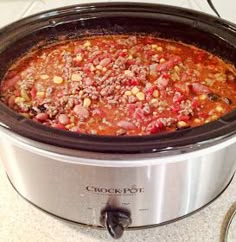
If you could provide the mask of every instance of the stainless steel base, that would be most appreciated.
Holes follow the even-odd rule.
[[[231,183],[235,175],[235,173],[234,172],[233,176],[230,181],[221,193],[216,197],[208,203],[196,210],[192,212],[181,217],[158,224],[155,224],[146,226],[128,227],[127,230],[135,230],[152,228],[162,226],[181,220],[194,214],[200,211],[211,204],[212,203],[216,200],[222,195],[224,194],[228,187]],[[56,219],[62,220],[68,222],[68,223],[77,224],[81,226],[91,227],[91,228],[104,230],[105,228],[102,226],[97,226],[86,224],[81,223],[63,218],[51,213],[52,212],[47,211],[42,208],[38,207],[38,206],[27,199],[20,194],[20,193],[14,186],[11,182],[8,175],[6,173],[9,182],[13,188],[23,199],[36,208],[45,213],[55,218]]]
[[[231,180],[235,170],[235,159],[234,151],[236,146],[234,141],[215,147],[197,152],[191,152],[187,154],[169,156],[164,158],[156,157],[139,160],[124,157],[125,160],[120,160],[121,168],[113,164],[119,164],[118,160],[102,160],[96,160],[73,155],[71,156],[47,151],[39,148],[33,143],[24,143],[15,136],[7,135],[0,147],[5,169],[13,185],[23,197],[46,211],[71,221],[96,226],[101,226],[100,219],[103,209],[114,209],[129,210],[132,221],[131,227],[149,226],[162,223],[182,217],[204,206],[220,194]],[[91,164],[93,162],[100,162],[101,166]]]

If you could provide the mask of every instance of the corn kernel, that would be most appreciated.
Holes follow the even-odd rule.
[[[155,49],[157,49],[157,51],[163,51],[163,48],[159,46]]]
[[[23,98],[27,101],[31,100],[30,99],[25,89],[21,89],[20,93]]]
[[[180,70],[179,66],[174,66],[174,70],[177,72],[181,71]]]
[[[128,60],[130,60],[134,58],[132,57],[134,56],[130,55],[128,56]]]
[[[137,100],[143,101],[141,100],[145,100],[145,94],[142,92],[138,92],[136,95],[136,97],[139,99]]]
[[[131,91],[125,91],[125,93],[124,93],[126,96],[130,96],[132,94]]]
[[[82,90],[79,91],[79,96],[81,97],[84,93],[84,91]]]
[[[152,104],[158,102],[158,99],[154,98],[150,100],[151,105]]]
[[[102,69],[103,72],[106,72],[107,70],[106,66],[105,68],[104,66]]]
[[[58,76],[54,76],[53,78],[53,82],[57,84],[59,84],[63,83],[63,81],[62,77]]]
[[[152,97],[159,97],[159,93],[158,90],[154,90],[152,95],[154,96]]]
[[[70,117],[70,122],[73,123],[75,122],[75,117],[73,116]]]
[[[96,70],[96,69],[93,64],[92,66],[91,64],[90,71],[92,71],[92,72]]]
[[[97,65],[96,68],[98,70],[102,70],[104,68],[100,65]]]
[[[134,86],[131,90],[131,92],[135,95],[140,91],[138,87]]]
[[[129,70],[125,70],[124,73],[126,75],[132,75],[133,73]]]
[[[40,98],[44,98],[45,96],[45,92],[38,92],[37,91],[36,96]]]
[[[201,101],[206,100],[207,96],[208,95],[203,94],[199,96],[199,98]]]
[[[155,44],[153,44],[151,45],[152,49],[157,49],[158,46]]]
[[[162,63],[166,61],[164,60],[166,59],[162,58],[160,59],[160,63]]]
[[[89,107],[91,105],[91,101],[90,98],[85,98],[83,102],[83,106],[85,107]]]
[[[66,129],[70,129],[76,125],[74,124],[70,123],[72,124],[68,124],[64,127],[66,127]]]
[[[211,118],[212,121],[217,119],[219,117],[216,115],[212,115]]]
[[[41,77],[40,78],[43,80],[45,80],[49,78],[49,76],[44,74],[39,76]]]
[[[81,62],[82,60],[83,59],[81,54],[77,54],[75,58],[77,60],[75,61]]]
[[[91,46],[91,42],[90,41],[86,41],[83,45],[84,47],[88,47]]]
[[[72,74],[71,79],[73,81],[81,81],[82,79],[81,75],[79,74]]]
[[[183,121],[179,121],[177,124],[178,129],[179,128],[183,128],[188,126],[188,124],[187,123]]]
[[[21,103],[25,101],[26,100],[22,97],[16,97],[14,101],[16,102],[14,103]]]
[[[223,110],[222,106],[216,106],[216,109],[214,109],[218,112],[222,112],[224,109]]]
[[[202,121],[200,119],[196,118],[194,119],[194,123],[200,123]]]

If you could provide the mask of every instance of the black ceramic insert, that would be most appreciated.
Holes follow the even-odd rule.
[[[85,36],[109,34],[151,34],[157,37],[172,39],[195,45],[210,52],[219,56],[229,62],[235,65],[236,55],[236,26],[224,20],[199,12],[182,8],[155,4],[133,3],[95,3],[66,7],[37,14],[14,23],[4,28],[0,32],[0,79],[12,63],[21,56],[28,50],[36,46],[40,48],[47,44],[52,43],[62,38],[69,39],[77,38],[81,36]],[[101,136],[80,134],[56,129],[44,126],[23,117],[11,110],[1,102],[0,104],[0,125],[24,137],[44,143],[66,148],[99,152],[134,153],[156,152],[172,150],[180,150],[187,153],[190,150],[197,149],[203,145],[209,146],[223,139],[230,137],[236,133],[236,110],[218,120],[195,128],[191,128],[174,132],[145,136],[122,137],[108,136]]]

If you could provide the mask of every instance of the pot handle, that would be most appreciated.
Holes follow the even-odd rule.
[[[124,211],[116,210],[107,210],[102,213],[101,220],[102,225],[106,228],[108,232],[111,236],[112,238],[117,239],[121,238],[124,232],[124,229],[130,225],[131,223],[131,219],[129,213]]]

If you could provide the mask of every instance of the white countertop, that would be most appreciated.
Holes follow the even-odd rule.
[[[0,242],[54,242],[92,242],[111,241],[106,231],[99,230],[69,223],[55,218],[37,209],[24,200],[17,194],[8,181],[1,162],[0,163]],[[168,225],[149,229],[134,231],[127,231],[124,236],[120,241],[125,242],[135,241],[136,242],[216,242],[220,241],[221,230],[225,215],[232,205],[236,200],[236,176],[230,185],[220,197],[208,206],[191,216]],[[0,19],[0,26],[3,26],[24,16],[40,11],[51,8],[78,3],[83,3],[88,1],[77,0],[0,0],[0,8],[1,12]],[[169,4],[192,8],[212,14],[212,12],[205,0],[160,0],[158,1],[148,1]],[[236,5],[233,0],[224,1],[220,0],[212,0],[222,17],[236,23]],[[236,242],[236,218],[233,223],[228,242]]]

